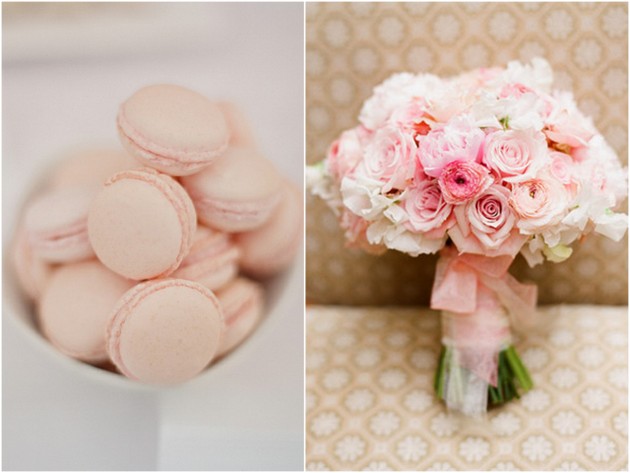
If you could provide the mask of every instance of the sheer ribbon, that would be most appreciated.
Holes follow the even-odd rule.
[[[534,321],[536,310],[537,287],[532,284],[522,284],[507,272],[513,258],[509,256],[490,257],[468,254],[459,255],[454,248],[448,247],[443,250],[437,265],[436,275],[431,298],[431,308],[442,310],[442,328],[444,345],[455,347],[459,365],[471,371],[488,384],[497,386],[498,353],[511,343],[510,325],[530,326]]]

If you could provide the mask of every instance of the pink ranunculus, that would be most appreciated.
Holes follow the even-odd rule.
[[[445,200],[448,204],[459,205],[474,198],[484,191],[493,183],[493,179],[488,169],[484,166],[475,162],[469,161],[453,161],[446,165],[443,170],[438,179],[439,185]]]
[[[328,173],[338,182],[345,176],[352,171],[363,157],[364,147],[370,132],[361,126],[357,127],[343,132],[338,139],[333,142],[329,148],[326,161]]]
[[[409,218],[404,224],[410,231],[423,233],[429,238],[441,238],[452,223],[452,206],[445,201],[437,181],[432,179],[422,181],[413,187],[408,189],[401,202],[401,205]]]
[[[521,232],[528,235],[539,233],[559,223],[568,209],[568,195],[566,189],[555,178],[537,178],[513,185],[510,200],[510,205],[519,217],[517,225]]]
[[[480,152],[485,136],[484,132],[479,128],[475,126],[470,117],[460,116],[451,120],[443,127],[431,130],[426,136],[419,138],[418,158],[426,174],[433,177],[439,177],[444,167],[452,161],[480,161]]]
[[[542,133],[529,130],[510,130],[506,131],[497,131],[489,135],[486,139],[482,162],[507,182],[521,182],[533,178],[536,174],[548,161],[546,140]]]
[[[413,177],[415,172],[415,158],[417,151],[417,145],[412,135],[397,127],[390,126],[378,130],[374,136],[372,142],[366,147],[362,165],[366,175],[384,183],[382,192],[388,192],[393,189],[403,189]]]
[[[479,254],[486,254],[490,256],[508,255],[515,256],[527,238],[520,234],[515,226],[516,218],[509,204],[510,190],[500,185],[493,185],[466,205],[456,207],[454,213],[458,224],[449,230],[449,235],[460,252]]]

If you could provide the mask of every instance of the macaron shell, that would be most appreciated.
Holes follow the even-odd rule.
[[[47,286],[39,306],[39,320],[42,331],[55,347],[68,356],[92,363],[101,362],[108,358],[105,345],[105,334],[112,311],[119,299],[134,283],[111,272],[96,260],[65,265],[56,270]]]
[[[259,277],[270,276],[284,269],[293,261],[302,241],[303,217],[303,197],[299,189],[293,184],[287,182],[284,194],[280,203],[269,220],[261,227],[250,232],[238,234],[234,238],[241,251],[240,267],[248,274]]]
[[[77,150],[66,156],[56,167],[51,177],[50,182],[53,188],[84,186],[101,187],[109,177],[118,172],[139,167],[139,163],[127,153],[119,149],[95,148]]]
[[[96,192],[94,188],[87,186],[56,189],[43,193],[30,203],[26,210],[24,223],[29,242],[35,254],[46,261],[61,263],[83,260],[92,257],[94,253],[89,241],[87,231],[87,221],[88,211]]]
[[[263,308],[263,289],[257,284],[244,278],[238,278],[220,290],[216,294],[223,308],[226,320],[226,331],[224,336],[221,341],[220,347],[217,356],[222,356],[235,348],[243,342],[254,330],[262,316]]]
[[[255,148],[257,144],[250,124],[242,110],[232,102],[227,102],[223,101],[217,103],[225,118],[230,132],[230,146],[246,147]]]
[[[51,265],[34,255],[28,241],[23,225],[20,224],[12,244],[11,259],[18,282],[25,295],[30,299],[35,301],[39,300],[50,277],[53,270]]]
[[[277,193],[282,184],[282,179],[272,163],[253,148],[239,147],[231,147],[210,166],[195,175],[182,177],[181,183],[193,198],[197,196],[212,199],[242,203],[267,199]]]
[[[282,179],[273,164],[252,148],[230,148],[229,150],[212,164],[200,172],[191,176],[182,177],[181,181],[194,202],[200,221],[213,228],[231,232],[251,230],[263,224],[269,217],[279,201]]]
[[[195,376],[207,366],[216,354],[224,329],[224,318],[218,301],[211,291],[198,283],[177,279],[144,282],[128,292],[119,302],[109,326],[107,338],[108,351],[113,361],[121,372],[131,378],[148,383],[171,384],[185,381]]]
[[[145,164],[172,175],[185,175],[196,172],[225,151],[229,138],[229,133],[226,121],[218,106],[200,94],[180,86],[164,84],[145,87],[139,90],[120,106],[117,122],[123,145],[131,154]]]
[[[182,188],[171,178],[149,170],[136,170],[119,173],[111,178],[95,199],[89,213],[88,224],[89,236],[97,256],[109,268],[122,276],[136,280],[141,280],[168,275],[178,267],[190,247],[196,223],[196,217],[192,203]]]
[[[219,289],[235,277],[238,272],[238,261],[240,252],[231,240],[229,235],[221,232],[215,231],[203,226],[198,226],[194,240],[189,253],[172,276],[178,278],[194,281],[202,284],[212,290]]]

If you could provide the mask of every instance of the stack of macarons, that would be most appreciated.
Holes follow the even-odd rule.
[[[140,89],[120,106],[116,124],[124,150],[81,150],[67,157],[54,169],[45,189],[29,202],[16,232],[12,254],[16,275],[25,295],[36,304],[37,323],[43,335],[62,353],[95,366],[108,367],[130,378],[149,383],[171,384],[189,380],[239,345],[257,326],[264,312],[264,290],[261,281],[287,268],[299,249],[302,232],[302,198],[298,187],[283,178],[257,148],[251,128],[238,108],[228,102],[214,102],[195,92],[175,85],[154,85]]]

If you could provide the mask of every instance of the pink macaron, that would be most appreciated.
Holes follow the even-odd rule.
[[[107,350],[113,362],[125,376],[144,382],[159,384],[172,384],[185,381],[200,373],[216,355],[224,330],[224,317],[219,302],[211,291],[201,284],[179,279],[161,279],[138,284],[123,296],[114,310],[107,332]]]
[[[16,232],[12,245],[11,260],[19,285],[26,296],[33,301],[39,300],[50,277],[53,270],[51,265],[40,258],[33,254],[24,226],[20,224]]]
[[[271,162],[264,158],[254,148],[232,147],[211,165],[197,174],[183,177],[181,181],[193,200],[200,221],[213,228],[228,232],[248,231],[260,226],[268,219],[280,200],[282,185],[282,179]]]
[[[202,95],[186,88],[174,85],[163,84],[144,87],[136,92],[120,106],[117,121],[119,135],[123,145],[131,155],[144,164],[171,175],[179,176],[193,174],[205,167],[226,150],[229,138],[228,126],[219,107]]]
[[[295,185],[287,181],[281,202],[275,210],[270,219],[262,226],[250,232],[237,234],[234,239],[241,251],[240,266],[246,273],[256,277],[265,277],[273,275],[286,268],[293,260],[301,245],[303,228],[303,195]]]
[[[218,356],[221,356],[235,348],[245,340],[254,330],[262,316],[264,303],[263,298],[263,291],[260,285],[244,278],[239,278],[234,280],[216,293],[224,312],[226,324],[226,331],[219,348]]]
[[[239,250],[234,244],[228,234],[199,225],[197,229],[191,249],[177,270],[173,273],[172,277],[199,282],[212,290],[218,289],[235,277],[238,271]]]
[[[90,240],[98,258],[111,270],[129,279],[140,280],[166,276],[175,271],[190,249],[196,228],[196,215],[192,202],[182,187],[171,177],[157,172],[149,168],[125,171],[111,177],[94,199],[89,211],[88,222],[88,231]]]
[[[29,243],[34,253],[43,260],[54,263],[63,263],[77,261],[89,258],[94,255],[88,236],[87,221],[88,211],[95,194],[95,189],[90,187],[72,187],[50,190],[41,194],[28,205],[25,216],[25,229]]]
[[[232,102],[222,101],[217,103],[218,106],[222,111],[227,123],[230,135],[230,146],[247,147],[256,147],[256,140],[249,122],[241,109]]]
[[[86,186],[100,187],[112,175],[121,171],[141,167],[141,165],[127,153],[120,149],[112,148],[84,148],[75,150],[67,154],[64,159],[59,162],[53,171],[50,180],[51,186],[55,188]]]
[[[133,286],[133,282],[119,276],[104,267],[97,259],[65,265],[56,270],[47,286],[39,306],[39,321],[42,332],[59,351],[71,357],[91,363],[99,363],[108,359],[105,344],[105,335],[111,313],[121,296]]]

